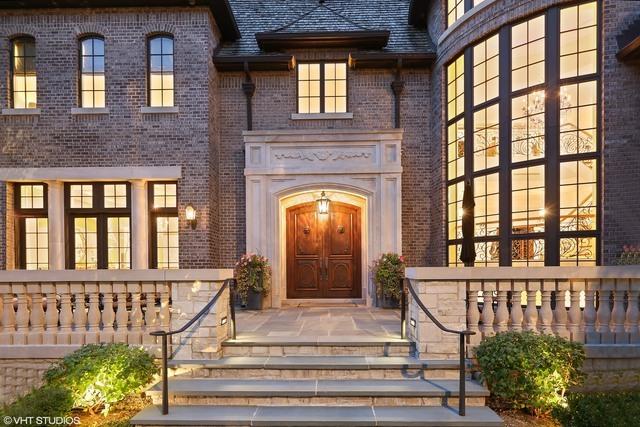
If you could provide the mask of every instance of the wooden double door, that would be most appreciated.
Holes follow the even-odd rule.
[[[316,203],[301,204],[287,209],[287,298],[361,298],[361,249],[360,208],[347,204],[331,201],[328,214],[318,214]]]

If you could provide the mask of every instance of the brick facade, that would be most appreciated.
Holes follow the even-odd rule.
[[[244,72],[216,72],[211,59],[221,38],[208,8],[161,9],[120,9],[7,12],[0,14],[0,79],[0,106],[8,106],[9,38],[19,34],[29,34],[36,38],[39,116],[0,116],[0,167],[145,166],[182,166],[182,178],[179,183],[181,268],[229,267],[245,249],[245,207],[243,130],[247,129],[243,88]],[[438,46],[438,57],[431,69],[409,69],[401,71],[405,86],[401,98],[401,126],[405,131],[403,145],[403,251],[411,265],[444,265],[446,258],[445,202],[446,198],[443,66],[467,46],[505,25],[565,1],[561,0],[487,0],[486,4],[474,11],[444,37],[443,1],[432,2],[428,17],[428,33]],[[618,47],[614,37],[639,15],[640,3],[630,0],[604,0],[602,90],[603,181],[602,261],[611,264],[623,244],[640,244],[640,223],[635,220],[640,209],[640,186],[636,185],[640,168],[640,147],[633,139],[640,129],[635,117],[640,105],[636,89],[640,78],[638,66],[621,63],[614,57]],[[353,120],[291,120],[291,113],[296,112],[296,71],[282,72],[251,71],[256,90],[253,100],[253,130],[326,128],[385,129],[394,127],[393,71],[378,69],[350,69],[348,75],[348,111],[353,113]],[[142,114],[139,108],[146,105],[146,36],[158,31],[171,32],[175,38],[175,103],[180,112],[172,114]],[[77,39],[88,32],[105,36],[108,115],[73,115],[70,110],[77,105]],[[13,247],[12,225],[6,222],[11,209],[6,186],[0,186],[0,204],[4,211],[0,218],[0,266],[11,267],[7,249]],[[299,60],[347,60],[348,50],[288,51]],[[198,230],[191,230],[184,220],[183,207],[191,202],[198,211]]]
[[[122,9],[91,11],[43,11],[4,13],[0,15],[0,84],[0,104],[4,109],[9,105],[8,96],[10,38],[21,33],[35,37],[37,54],[38,104],[42,111],[40,116],[0,116],[0,167],[153,166],[182,166],[182,178],[178,183],[180,213],[188,202],[198,210],[198,230],[191,230],[181,215],[180,255],[182,267],[210,268],[215,259],[212,238],[211,204],[216,201],[215,183],[212,179],[210,135],[215,134],[215,122],[210,120],[213,92],[207,89],[215,84],[211,59],[219,37],[208,8],[185,9],[147,10]],[[146,106],[146,36],[157,32],[169,32],[175,37],[175,105],[180,109],[178,114],[141,114],[140,107]],[[105,37],[106,87],[106,105],[109,115],[71,115],[71,109],[77,106],[78,37],[90,33],[97,33]],[[6,265],[5,259],[0,259],[0,265]]]
[[[394,103],[391,83],[395,78],[395,73],[389,70],[371,69],[350,69],[348,73],[348,111],[353,113],[353,119],[341,120],[291,120],[291,114],[296,112],[296,72],[251,72],[256,89],[253,99],[253,130],[326,128],[333,129],[389,129],[394,127]],[[428,139],[429,75],[428,71],[407,69],[401,73],[405,86],[401,98],[402,127],[405,131],[403,143],[403,251],[411,265],[424,265],[428,260],[428,222],[431,215],[431,205],[428,198],[429,186],[428,150],[431,144]],[[220,76],[220,175],[220,224],[221,236],[226,236],[220,243],[222,265],[230,265],[244,250],[251,251],[255,248],[245,248],[245,218],[244,159],[242,130],[246,129],[245,98],[241,86],[245,76],[241,73],[226,73]],[[330,51],[303,52],[293,52],[298,60],[331,59],[346,60],[348,52]]]

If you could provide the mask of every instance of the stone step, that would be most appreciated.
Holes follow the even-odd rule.
[[[393,407],[381,406],[353,406],[349,407],[331,406],[188,406],[172,406],[168,415],[162,415],[159,406],[151,406],[136,415],[131,421],[132,426],[301,426],[406,426],[473,427],[477,426],[490,427],[503,427],[503,421],[488,407],[468,407],[466,417],[459,416],[455,409],[442,406]]]
[[[364,406],[368,405],[387,406],[426,406],[446,405],[458,407],[459,385],[457,380],[428,380],[414,379],[392,380],[265,380],[243,379],[173,379],[169,381],[169,395],[171,404],[214,405],[292,405],[325,406],[335,405],[346,406]],[[489,393],[484,387],[473,381],[466,381],[466,401],[468,406],[483,406]],[[161,382],[147,391],[155,403],[161,403]]]
[[[323,336],[319,337],[289,337],[285,338],[277,337],[245,337],[235,340],[227,340],[222,343],[223,356],[271,356],[312,355],[349,355],[372,356],[408,356],[413,354],[415,348],[413,343],[405,339],[384,337],[350,336],[336,337]]]
[[[181,377],[277,379],[400,379],[406,378],[441,379],[458,379],[458,362],[446,360],[421,360],[413,357],[403,356],[382,357],[376,356],[288,356],[266,357],[243,357],[239,356],[210,360],[172,360],[168,362],[173,375]]]

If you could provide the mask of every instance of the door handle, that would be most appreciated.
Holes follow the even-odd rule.
[[[325,276],[325,280],[327,280],[329,279],[328,268],[328,257],[325,257],[324,261],[325,267],[324,265]]]

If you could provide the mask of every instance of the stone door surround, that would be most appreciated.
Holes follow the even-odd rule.
[[[368,267],[382,252],[401,252],[401,155],[402,129],[372,130],[344,130],[311,129],[303,130],[243,131],[245,146],[246,213],[246,251],[261,253],[270,259],[273,267],[273,286],[267,305],[278,307],[289,302],[286,297],[286,208],[301,203],[315,201],[324,190],[330,199],[359,206],[362,213],[362,301],[371,304],[373,296]]]

